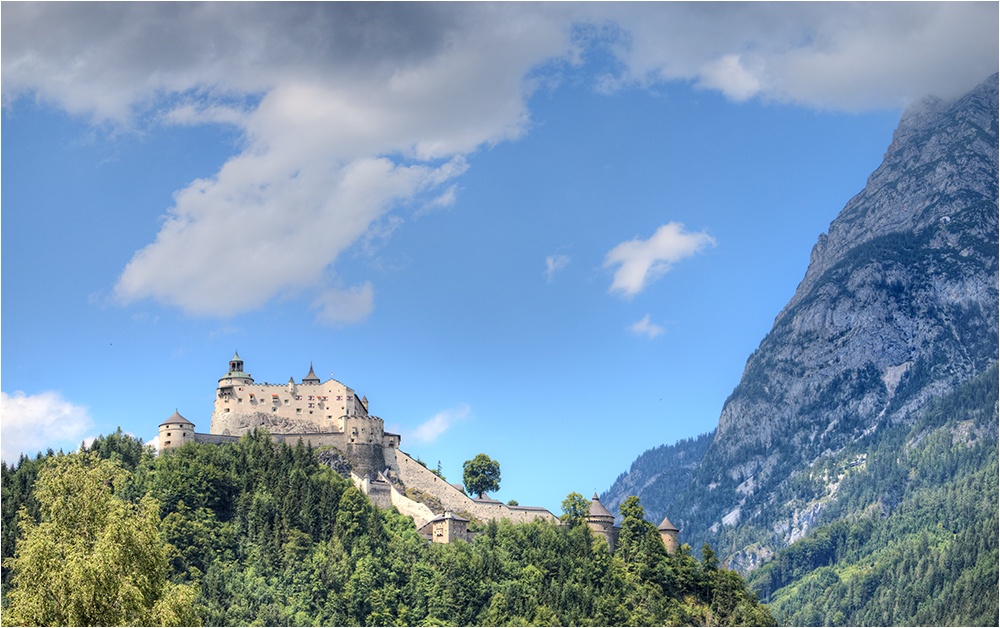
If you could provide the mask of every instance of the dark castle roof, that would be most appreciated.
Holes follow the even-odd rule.
[[[301,381],[304,383],[320,383],[320,380],[314,371],[312,363],[310,363],[310,368],[308,373],[306,377]]]
[[[613,519],[613,515],[606,509],[600,501],[595,491],[590,508],[589,517],[609,517]]]
[[[194,427],[194,424],[186,419],[175,410],[175,412],[172,416],[159,425],[176,424],[185,424]]]

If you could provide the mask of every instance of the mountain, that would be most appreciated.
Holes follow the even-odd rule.
[[[646,511],[659,523],[671,502],[688,487],[700,462],[715,434],[714,430],[695,438],[683,439],[672,445],[663,445],[647,450],[633,462],[628,472],[621,473],[611,487],[600,496],[600,500],[610,512],[617,513],[620,505],[630,496],[638,495]],[[619,514],[615,520],[622,520]]]
[[[926,99],[905,112],[880,167],[870,176],[863,191],[851,199],[814,246],[804,279],[748,362],[738,386],[724,404],[717,431],[686,487],[660,511],[648,508],[654,520],[666,514],[681,531],[681,540],[697,547],[709,541],[733,568],[748,572],[825,521],[823,513],[837,503],[845,475],[866,468],[865,448],[896,426],[909,427],[919,422],[926,405],[984,372],[998,359],[998,79],[996,74],[956,102]],[[886,494],[875,497],[885,515],[900,505],[901,495]],[[841,518],[858,513],[839,511]]]

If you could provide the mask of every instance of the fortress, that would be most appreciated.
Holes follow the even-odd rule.
[[[348,461],[352,481],[380,509],[396,507],[400,513],[412,517],[420,533],[437,543],[471,539],[467,528],[470,518],[486,521],[505,518],[515,523],[529,522],[539,517],[556,523],[558,519],[545,508],[508,505],[488,497],[471,498],[400,450],[401,436],[384,431],[383,419],[369,413],[368,399],[333,378],[323,382],[317,377],[311,364],[308,374],[297,384],[293,377],[285,384],[258,384],[247,371],[237,352],[230,361],[228,371],[219,379],[209,433],[197,433],[193,423],[176,412],[159,426],[159,448],[161,453],[179,448],[189,442],[219,444],[238,441],[241,436],[256,429],[267,429],[274,442],[295,445],[300,439],[317,450],[332,450]],[[587,522],[594,532],[606,540],[612,553],[617,543],[618,528],[613,525],[614,517],[600,502],[595,492]],[[665,518],[659,530],[669,552],[677,549],[677,530]]]

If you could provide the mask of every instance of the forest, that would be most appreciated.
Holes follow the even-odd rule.
[[[721,568],[712,548],[705,544],[698,559],[686,545],[673,555],[667,554],[654,526],[646,520],[638,497],[625,501],[618,549],[612,556],[575,509],[568,508],[561,525],[543,522],[514,525],[507,521],[478,522],[474,543],[431,544],[418,535],[410,518],[377,509],[349,482],[321,463],[309,445],[274,445],[265,431],[249,434],[233,445],[190,444],[160,456],[120,430],[68,455],[50,451],[2,468],[3,625],[67,625],[582,625],[776,625],[773,616],[736,572]]]
[[[996,365],[952,393],[931,402],[915,424],[886,426],[854,453],[866,461],[845,471],[837,499],[821,516],[821,525],[807,537],[781,551],[768,563],[750,575],[751,586],[759,590],[779,620],[795,625],[943,625],[996,626],[999,618],[998,583],[1000,552],[998,505],[998,372]]]

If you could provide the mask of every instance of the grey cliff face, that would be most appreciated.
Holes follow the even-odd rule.
[[[690,487],[676,502],[678,525],[699,543],[723,526],[753,519],[767,501],[767,495],[798,470],[882,425],[908,420],[930,398],[947,392],[986,369],[998,358],[998,92],[996,75],[954,104],[928,99],[905,113],[881,166],[870,176],[864,190],[850,200],[812,250],[809,267],[793,298],[775,319],[774,326],[747,363],[740,383],[724,406],[717,433]],[[804,534],[809,522],[790,520],[773,528],[772,550]],[[714,491],[711,508],[699,503],[698,493]]]

